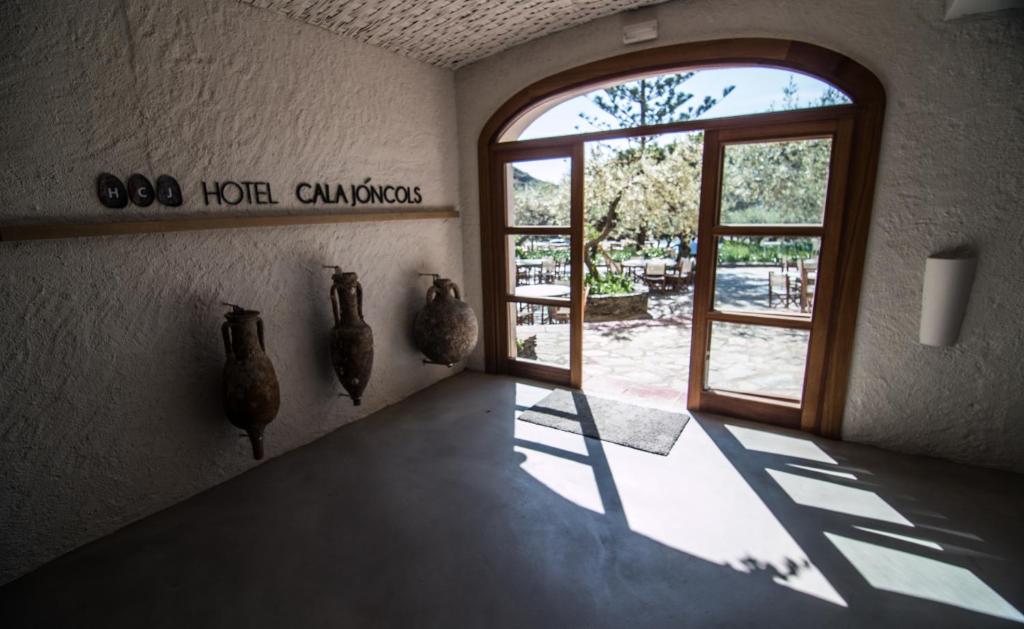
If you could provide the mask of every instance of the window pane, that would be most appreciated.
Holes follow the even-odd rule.
[[[831,148],[831,139],[812,139],[808,140],[779,141],[726,145],[724,158],[720,224],[822,224],[824,212]]]
[[[509,274],[508,285],[513,293],[520,296],[569,299],[570,253],[570,240],[568,236],[548,236],[512,235],[507,237],[509,257],[508,268]]]
[[[712,322],[706,388],[718,390],[796,399],[801,399],[808,348],[809,331],[719,322]]]
[[[510,345],[509,356],[519,360],[569,368],[569,345],[570,339],[569,306],[561,307],[544,306],[522,303],[509,303]]]
[[[551,159],[511,162],[506,164],[506,205],[508,213],[508,224],[515,226],[568,226],[570,222],[570,171],[571,161],[568,157]]]
[[[715,275],[714,309],[724,311],[750,311],[808,315],[812,313],[816,284],[820,238],[758,237],[729,236],[718,238],[717,265]]]

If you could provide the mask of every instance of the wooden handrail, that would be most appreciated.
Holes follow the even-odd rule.
[[[0,241],[16,241],[89,237],[202,230],[344,223],[458,218],[459,214],[452,206],[411,209],[387,208],[376,208],[366,211],[285,214],[281,213],[220,216],[185,217],[156,220],[133,220],[113,222],[22,224],[0,225]]]

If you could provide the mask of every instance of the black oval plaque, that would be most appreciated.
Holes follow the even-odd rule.
[[[97,179],[97,193],[100,201],[106,207],[114,209],[120,209],[126,207],[128,200],[127,190],[121,180],[117,177],[109,173],[101,173]]]
[[[131,175],[127,181],[127,185],[128,195],[131,201],[136,205],[143,207],[151,205],[154,200],[155,191],[150,181],[143,175],[137,173]]]
[[[173,207],[180,206],[183,201],[180,187],[176,179],[168,175],[162,175],[157,178],[157,191],[158,201],[163,205]]]

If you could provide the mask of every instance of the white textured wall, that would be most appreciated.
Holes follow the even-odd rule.
[[[63,552],[253,467],[249,445],[222,415],[220,397],[222,299],[260,309],[266,322],[268,349],[281,381],[281,412],[267,430],[268,458],[297,447],[454,372],[421,364],[409,338],[413,316],[429,283],[414,276],[421,269],[462,277],[461,228],[457,220],[196,232],[0,244],[0,583],[8,580]],[[0,97],[4,106],[0,129],[0,220],[110,216],[95,199],[94,180],[98,172],[172,174],[181,182],[188,202],[181,213],[198,211],[200,179],[268,179],[283,202],[293,196],[289,186],[303,179],[350,182],[367,177],[422,186],[425,205],[457,203],[456,139],[452,74],[237,2],[189,0],[155,2],[18,0],[4,2],[0,24]],[[360,272],[366,295],[365,313],[376,334],[376,368],[360,409],[340,396],[325,344],[331,319],[327,262]],[[156,217],[168,211],[153,205],[139,214]]]
[[[989,466],[1024,470],[1024,275],[1024,73],[1024,20],[1019,15],[944,23],[944,0],[829,2],[814,0],[687,0],[653,8],[660,21],[660,38],[650,46],[732,37],[774,37],[808,41],[852,57],[876,73],[887,89],[888,105],[844,428],[844,439]],[[635,49],[621,45],[621,17],[611,17],[530,42],[456,71],[466,282],[471,301],[480,313],[480,252],[476,144],[485,120],[509,97],[532,82],[568,68]],[[933,251],[968,242],[981,253],[977,280],[959,345],[947,350],[918,345],[917,335],[924,260]],[[483,346],[474,355],[473,365],[482,366]]]

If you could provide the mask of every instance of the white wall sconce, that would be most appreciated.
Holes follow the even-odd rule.
[[[926,259],[919,337],[920,344],[932,346],[949,346],[954,344],[958,338],[962,321],[966,311],[976,269],[977,259],[964,250],[935,255]]]

